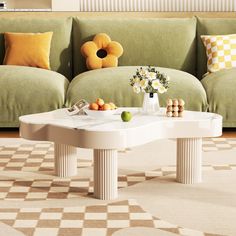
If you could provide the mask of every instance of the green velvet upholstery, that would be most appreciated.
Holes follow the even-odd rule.
[[[111,101],[115,102],[119,106],[142,106],[143,94],[135,94],[129,84],[129,80],[136,71],[137,67],[135,65],[130,67],[122,67],[102,69],[86,72],[79,75],[73,79],[69,86],[67,94],[67,105],[71,105],[81,99],[85,99],[90,102],[95,101],[95,99],[99,97],[104,98],[107,102]],[[170,88],[167,93],[159,95],[160,102],[161,106],[165,106],[166,98],[183,98],[186,102],[186,109],[190,110],[205,111],[207,110],[207,103],[206,94],[201,84],[198,79],[188,73],[172,69],[162,68],[157,68],[162,72],[166,73],[170,76],[171,80]]]
[[[236,127],[236,110],[235,108],[236,94],[235,90],[236,86],[236,68],[231,68],[233,69],[223,70],[209,74],[202,79],[202,83],[206,91],[208,99],[209,107],[209,112],[217,113],[223,116],[224,127]]]
[[[200,79],[206,71],[206,58],[205,51],[199,35],[208,34],[236,34],[236,19],[184,18],[180,19],[145,19],[131,18],[127,19],[119,18],[74,18],[48,18],[44,19],[34,18],[0,18],[0,64],[4,57],[4,40],[2,32],[39,32],[54,31],[50,59],[52,71],[20,66],[0,66],[0,127],[15,127],[19,126],[18,117],[25,114],[43,112],[71,105],[83,98],[91,102],[100,96],[107,101],[113,101],[119,106],[142,106],[143,94],[135,94],[129,84],[129,80],[135,72],[138,65],[149,65],[158,66],[158,69],[171,77],[171,87],[167,93],[159,95],[160,103],[164,107],[166,98],[183,98],[186,102],[186,110],[206,111],[209,103],[209,110],[223,115],[225,127],[236,127],[236,112],[234,107],[236,80],[236,69],[224,70],[208,75],[200,81],[194,77],[197,71]],[[109,34],[113,40],[120,42],[124,49],[124,54],[119,60],[119,67],[85,72],[86,70],[85,61],[80,52],[80,48],[83,43],[92,39],[94,35],[101,32]],[[73,75],[77,75],[70,83],[65,77],[71,80]]]
[[[87,70],[85,65],[85,61],[80,52],[81,45],[85,42],[93,39],[94,35],[98,33],[107,33],[111,38],[113,40],[120,42],[124,49],[124,54],[119,60],[119,66],[126,66],[150,65],[177,69],[189,72],[195,75],[196,65],[196,18],[170,19],[137,19],[131,18],[127,19],[119,18],[75,18],[73,28],[73,45],[74,75],[76,75]]]
[[[64,75],[71,80],[72,76],[72,51],[71,42],[72,22],[72,18],[49,18],[45,19],[35,18],[0,18],[0,64],[2,64],[4,58],[5,50],[3,32],[31,32],[35,33],[40,32],[46,32],[51,31],[53,32],[53,36],[51,45],[50,58],[51,69],[60,73]]]
[[[207,59],[204,45],[203,44],[200,37],[202,35],[213,35],[236,34],[236,19],[218,18],[212,18],[214,19],[208,18],[197,18],[198,22],[197,23],[197,42],[198,46],[197,53],[197,60],[198,78],[201,79],[203,75],[207,72]]]
[[[69,82],[64,76],[56,72],[51,71],[37,68],[18,66],[0,66],[0,127],[17,127],[19,124],[18,117],[22,115],[34,113],[43,112],[60,108],[64,105],[65,99],[65,95]]]

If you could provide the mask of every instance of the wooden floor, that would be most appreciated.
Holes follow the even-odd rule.
[[[0,138],[19,138],[19,130],[14,128],[15,129],[0,129]],[[223,134],[222,137],[227,138],[236,138],[236,128],[228,128],[223,130]]]
[[[236,128],[234,129],[225,129],[224,128],[223,133],[222,137],[227,138],[236,138]]]
[[[10,129],[6,129],[2,128],[1,130],[0,128],[0,138],[19,138],[19,129],[14,128]]]

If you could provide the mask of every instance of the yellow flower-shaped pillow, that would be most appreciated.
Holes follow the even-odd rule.
[[[81,48],[81,52],[82,54],[86,59],[86,64],[88,69],[96,69],[112,67],[117,67],[118,65],[118,59],[123,53],[123,48],[120,43],[111,40],[111,39],[108,35],[104,33],[101,33],[96,35],[93,39],[93,41],[89,41],[83,44]]]

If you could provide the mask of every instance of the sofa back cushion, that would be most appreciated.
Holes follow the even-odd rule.
[[[236,19],[214,18],[197,18],[198,21],[197,26],[197,42],[198,46],[197,53],[198,57],[197,62],[197,66],[198,76],[200,80],[207,71],[207,59],[206,52],[205,48],[201,39],[201,35],[219,35],[236,34]]]
[[[81,45],[87,41],[92,40],[94,36],[99,33],[107,33],[114,41],[118,41],[123,46],[124,52],[123,56],[119,60],[119,66],[130,66],[149,65],[172,68],[181,70],[195,74],[196,60],[196,18],[168,19],[145,19],[131,18],[127,19],[119,18],[74,18],[73,35],[73,48],[74,70],[74,75],[76,75],[87,70],[86,67],[85,60],[82,56],[80,51]]]
[[[4,37],[3,33],[6,32],[32,33],[39,33],[52,31],[53,33],[51,44],[50,57],[50,65],[52,70],[61,73],[69,79],[71,79],[72,75],[72,51],[71,42],[72,22],[72,18],[49,18],[45,19],[35,18],[0,18],[0,64],[3,64],[3,62],[5,51]]]

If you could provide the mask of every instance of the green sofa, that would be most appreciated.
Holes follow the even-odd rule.
[[[199,19],[195,17],[191,18],[167,19],[145,19],[131,18],[127,19],[115,18],[69,18],[52,18],[48,19],[30,18],[18,18],[1,20],[0,29],[0,59],[1,65],[4,57],[4,32],[39,32],[54,31],[53,36],[50,57],[52,71],[29,67],[0,65],[0,127],[19,127],[18,117],[22,115],[53,110],[66,106],[70,106],[80,99],[84,98],[90,102],[99,97],[115,102],[119,106],[141,106],[144,94],[134,94],[129,84],[129,80],[139,66],[156,65],[159,70],[171,76],[171,86],[167,93],[159,95],[160,103],[163,107],[167,98],[182,97],[186,102],[186,109],[191,110],[216,112],[224,115],[224,127],[236,127],[236,112],[233,108],[233,102],[236,98],[234,91],[235,80],[233,79],[236,69],[220,71],[202,78],[206,71],[206,59],[205,52],[200,39],[200,34],[223,34],[236,33],[235,19]],[[94,35],[103,32],[109,34],[113,40],[120,42],[124,49],[124,54],[119,60],[119,67],[87,71],[85,61],[80,52],[80,48],[83,43],[92,39]],[[214,27],[220,23],[222,27]]]
[[[36,68],[17,66],[10,66],[0,65],[0,127],[15,127],[19,126],[18,117],[21,115],[48,111],[60,108],[64,106],[66,97],[65,97],[69,82],[72,78],[72,46],[71,42],[72,28],[72,18],[54,19],[14,19],[2,18],[0,26],[0,54],[0,64],[2,64],[4,57],[4,39],[3,32],[41,32],[54,31],[53,35],[50,56],[50,62],[52,71]]]

